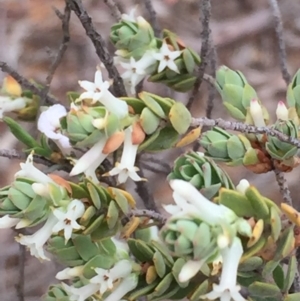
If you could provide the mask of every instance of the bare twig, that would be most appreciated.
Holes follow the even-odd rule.
[[[217,56],[216,49],[213,45],[213,42],[211,37],[210,48],[210,61],[211,75],[214,79],[216,77],[217,61]],[[214,100],[216,93],[216,89],[211,84],[209,87],[209,92],[207,105],[206,110],[206,116],[207,118],[211,118],[211,115],[213,110],[214,104]]]
[[[279,54],[280,66],[282,74],[282,76],[288,86],[289,82],[290,84],[291,77],[288,71],[286,49],[284,39],[283,27],[281,15],[277,0],[269,0],[269,3],[272,9],[274,20],[275,25],[275,29],[278,45]]]
[[[201,126],[199,125],[212,127],[217,126],[223,129],[226,129],[245,133],[266,134],[271,136],[276,137],[282,141],[287,142],[293,145],[297,146],[297,148],[300,148],[300,140],[286,135],[281,132],[268,127],[257,127],[252,125],[248,125],[240,122],[236,122],[226,121],[222,119],[209,119],[205,117],[200,117],[202,118],[192,118],[191,126]]]
[[[8,73],[10,75],[23,87],[31,91],[35,94],[41,97],[41,98],[45,98],[45,101],[50,104],[54,104],[59,102],[53,97],[49,95],[45,95],[43,89],[39,88],[28,80],[22,76],[15,70],[6,63],[1,61],[0,62],[0,69],[4,72]]]
[[[117,184],[115,177],[109,176],[105,176],[107,177],[101,177],[101,181],[102,181],[106,183],[110,186],[114,187],[118,185]],[[104,168],[106,172],[112,170],[113,168],[113,164],[107,159],[105,159],[102,164],[102,165]]]
[[[73,10],[80,21],[85,30],[87,35],[90,39],[95,47],[96,53],[105,66],[108,72],[111,79],[113,79],[113,87],[115,96],[119,97],[120,96],[126,96],[126,91],[124,86],[123,81],[117,69],[114,65],[113,58],[110,54],[106,46],[105,42],[103,38],[95,29],[91,18],[83,7],[81,0],[66,0],[67,4],[68,2],[72,11]]]
[[[298,268],[295,273],[295,275],[293,285],[293,292],[295,293],[299,293],[300,291],[300,274]]]
[[[216,72],[217,64],[217,55],[216,50],[213,44],[212,40],[211,39],[210,46],[210,61],[211,75],[205,74],[203,75],[203,79],[209,83],[208,92],[208,99],[206,107],[206,116],[207,118],[211,118],[212,110],[213,112],[214,103],[214,99],[216,94],[215,81]],[[200,144],[198,139],[194,144],[193,146],[193,150],[196,151],[200,148]],[[206,131],[206,127],[202,128],[202,132]]]
[[[201,63],[199,67],[197,72],[197,76],[191,96],[188,101],[187,105],[186,105],[188,109],[190,109],[195,99],[202,82],[205,69],[208,63],[208,59],[210,40],[210,35],[211,31],[209,25],[209,23],[211,15],[211,5],[210,0],[202,0],[200,5],[202,25],[202,31],[201,36],[202,40],[200,56],[201,58]]]
[[[25,273],[25,260],[26,250],[25,246],[20,244],[19,247],[18,265],[19,269],[18,274],[18,281],[16,285],[16,289],[18,298],[18,301],[24,301],[25,299],[24,289]]]
[[[18,152],[18,151],[14,149],[10,150],[6,149],[0,149],[0,157],[5,157],[9,159],[11,159],[26,160],[28,155],[28,154],[22,152]],[[33,158],[34,162],[38,164],[41,164],[45,166],[50,167],[54,165],[55,163],[50,160],[38,155],[34,155]],[[70,166],[72,165],[64,164],[59,164],[57,169],[64,170],[62,171],[70,172],[72,167]]]
[[[215,85],[215,78],[212,76],[208,74],[205,74],[204,72],[203,79],[204,80],[210,84],[210,86],[214,87]]]
[[[114,0],[104,0],[104,2],[110,9],[113,16],[117,21],[121,21],[122,15],[117,5]]]
[[[149,163],[154,164],[156,164],[165,169],[166,171],[171,172],[171,168],[169,164],[165,162],[161,159],[157,158],[153,156],[149,156],[146,154],[142,154],[142,158],[143,158],[142,164],[147,163],[149,160]]]
[[[20,153],[16,150],[14,149],[10,150],[6,149],[1,149],[0,152],[0,157],[5,157],[11,159],[16,159],[23,160],[27,158],[27,155],[24,153]]]
[[[61,21],[62,23],[62,29],[63,37],[57,53],[51,65],[46,79],[46,83],[43,91],[45,96],[48,94],[52,80],[56,70],[60,64],[67,49],[70,40],[69,25],[71,12],[70,8],[68,4],[66,4],[63,15],[58,9],[54,8],[53,8],[56,14]],[[47,98],[46,100],[45,97],[41,99],[41,101],[40,105],[47,104]]]
[[[129,217],[133,216],[144,217],[148,217],[154,220],[159,222],[161,226],[165,224],[167,219],[166,217],[157,212],[151,210],[141,209],[136,209],[132,210],[129,216]]]
[[[283,173],[284,172],[278,171],[280,170],[275,170],[276,179],[280,189],[280,192],[283,198],[284,202],[291,206],[293,206],[292,199],[291,197],[289,188],[287,182]]]
[[[138,181],[140,182],[135,182],[136,187],[135,190],[140,197],[146,209],[152,210],[156,212],[158,212],[158,209],[155,203],[155,201],[152,194],[151,194],[148,183],[145,181]],[[139,160],[140,162],[140,155],[138,155],[136,161],[136,166],[138,166],[140,165]],[[141,167],[139,173],[142,178],[144,177],[144,174],[142,169]]]
[[[149,13],[150,17],[150,22],[153,28],[155,36],[158,37],[160,36],[161,32],[161,30],[157,20],[157,14],[155,10],[154,9],[153,4],[151,0],[144,0],[145,6]]]
[[[171,169],[169,168],[168,170],[163,168],[157,167],[154,166],[145,162],[141,162],[140,165],[145,169],[150,171],[154,173],[158,173],[162,174],[167,175],[170,173]]]

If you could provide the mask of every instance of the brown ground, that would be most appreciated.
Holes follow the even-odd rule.
[[[219,63],[227,65],[231,68],[241,70],[256,89],[261,99],[265,103],[273,119],[278,100],[285,99],[285,84],[281,77],[272,19],[267,0],[230,0],[222,1],[212,0],[213,12],[211,25],[214,42],[217,48]],[[62,10],[64,1],[60,0],[45,1],[41,0],[2,0],[0,4],[0,60],[7,62],[25,76],[41,82],[45,80],[49,66],[61,39],[60,23],[51,8],[52,5]],[[71,30],[71,42],[66,55],[52,82],[51,92],[65,101],[64,95],[65,91],[78,89],[77,80],[82,79],[92,79],[96,66],[99,62],[93,48],[76,18],[72,15]],[[201,47],[198,1],[189,0],[153,0],[161,27],[176,31],[186,44],[198,51]],[[13,231],[1,231],[0,240],[0,301],[17,301],[15,286],[18,282],[18,245],[13,241]],[[282,12],[285,30],[285,39],[288,55],[289,72],[294,73],[300,65],[299,51],[300,45],[300,24],[298,16],[300,5],[297,0],[282,1],[278,2]],[[38,300],[52,280],[56,267],[53,262],[42,265],[36,260],[27,255],[25,291],[27,301]],[[236,184],[241,178],[246,177],[260,189],[262,193],[278,202],[282,202],[276,185],[274,174],[254,175],[241,168],[227,170]],[[99,31],[107,38],[109,30],[114,20],[103,1],[84,1]],[[149,181],[158,203],[170,202],[170,192],[163,178],[149,173]],[[12,182],[14,172],[18,169],[19,162],[0,159],[0,185]],[[200,116],[204,114],[208,88],[203,83],[199,97],[192,109],[193,116]],[[299,171],[295,170],[287,176],[295,204],[299,206]],[[0,125],[1,148],[21,148],[1,123]],[[213,117],[228,117],[220,104],[221,100],[217,97]],[[175,158],[181,152],[177,150],[160,155],[159,159],[171,163],[170,158]],[[188,98],[187,94],[171,93],[172,98],[186,102]],[[124,0],[120,2],[123,9],[129,10],[136,1]],[[148,16],[141,3],[139,10],[144,16]],[[149,85],[153,91],[160,92],[162,88]],[[24,124],[29,130],[33,125]],[[0,73],[0,79],[5,75]]]

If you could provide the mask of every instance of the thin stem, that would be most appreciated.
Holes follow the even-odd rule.
[[[287,63],[287,59],[286,48],[284,40],[284,33],[281,14],[278,4],[277,0],[269,0],[269,4],[271,7],[273,15],[275,27],[275,31],[277,39],[278,45],[279,57],[280,65],[282,76],[285,81],[287,85],[291,82],[291,77],[288,71]]]
[[[122,17],[122,15],[119,9],[119,8],[114,0],[104,0],[104,2],[110,9],[113,16],[118,22],[121,21]]]
[[[97,54],[100,60],[105,66],[111,79],[113,80],[113,85],[114,95],[118,97],[127,95],[122,79],[117,69],[114,65],[113,57],[110,54],[106,46],[105,42],[103,38],[95,29],[92,19],[88,14],[84,8],[81,0],[66,0],[67,3],[69,3],[71,10],[75,12],[76,16],[77,16],[86,32],[86,34],[90,39],[94,46]]]
[[[17,294],[18,298],[18,301],[24,301],[25,299],[24,287],[25,275],[25,263],[26,251],[25,246],[20,244],[19,247],[18,265],[19,269],[18,274],[18,282],[16,285]]]
[[[141,209],[135,209],[133,210],[132,210],[129,217],[133,216],[142,217],[148,217],[154,220],[159,222],[161,224],[159,225],[164,225],[166,222],[167,218],[162,215],[159,213],[151,210]]]
[[[150,17],[150,23],[153,28],[155,36],[158,37],[159,37],[161,33],[161,29],[158,23],[157,18],[157,14],[153,6],[153,4],[151,0],[144,0],[145,6],[149,13]]]
[[[6,149],[0,149],[0,157],[5,157],[9,159],[15,159],[22,160],[26,160],[28,154],[20,152],[14,149],[10,150]],[[55,163],[50,160],[38,155],[34,155],[33,158],[35,163],[44,165],[45,166],[50,167],[54,165]],[[59,164],[57,168],[58,170],[62,170],[68,172],[70,172],[72,168],[71,165],[67,164]]]
[[[284,202],[291,206],[293,206],[292,197],[291,199],[290,191],[288,186],[287,181],[285,178],[284,173],[278,170],[275,170],[276,179],[280,189],[280,192],[283,198]]]
[[[140,197],[146,209],[152,210],[156,212],[158,212],[158,209],[155,202],[153,195],[151,194],[148,182],[144,181],[138,181],[140,182],[135,182],[136,187],[135,190]],[[139,164],[140,156],[137,156],[136,162],[136,166],[137,166],[141,165]],[[142,178],[144,177],[144,173],[141,167],[139,173]]]
[[[213,46],[213,42],[211,39],[210,46],[210,61],[211,75],[215,80],[216,75],[217,63],[217,54],[215,46]],[[206,110],[206,116],[207,118],[211,118],[211,116],[214,106],[214,99],[216,94],[216,90],[214,86],[210,85],[209,86],[209,92],[207,105]]]
[[[275,137],[284,142],[287,142],[300,148],[300,140],[286,135],[281,132],[268,127],[257,127],[252,125],[248,125],[240,122],[236,122],[226,121],[222,119],[209,119],[205,117],[199,118],[192,118],[191,126],[206,126],[213,127],[217,126],[223,129],[231,130],[240,132],[244,133],[265,134]]]
[[[70,40],[69,25],[71,12],[70,8],[68,4],[67,3],[64,10],[64,14],[61,14],[59,10],[55,8],[53,8],[56,14],[61,21],[62,23],[62,28],[63,38],[56,55],[51,65],[46,79],[46,83],[45,87],[43,91],[45,95],[46,96],[49,91],[52,80],[54,76],[56,70],[60,64],[68,47],[69,42]],[[45,102],[45,104],[49,104],[45,98],[41,98],[41,107]]]
[[[45,95],[44,90],[44,89],[39,88],[21,75],[15,70],[10,66],[7,63],[0,61],[0,68],[2,71],[7,73],[13,77],[22,87],[31,91],[35,94],[45,99],[45,102],[49,104],[54,104],[59,102],[53,97],[49,95]]]
[[[168,175],[170,171],[168,170],[167,170],[153,166],[145,162],[141,162],[141,166],[145,169],[157,174],[158,173],[165,174],[163,175]]]
[[[204,72],[206,67],[208,63],[208,59],[210,40],[210,35],[211,31],[209,25],[211,14],[211,5],[210,0],[202,0],[201,3],[200,8],[202,24],[202,30],[201,35],[202,41],[200,55],[201,59],[201,63],[199,67],[197,72],[197,76],[191,96],[188,101],[187,105],[186,105],[188,109],[190,109],[195,99],[199,89],[203,80]]]

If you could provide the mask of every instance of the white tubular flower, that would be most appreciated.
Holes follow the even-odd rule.
[[[114,286],[114,282],[119,279],[125,278],[126,277],[131,273],[132,269],[132,264],[127,260],[121,260],[115,264],[113,268],[107,270],[100,268],[95,268],[95,271],[98,275],[90,279],[90,283],[97,284],[101,285],[100,286],[100,290],[99,290],[101,295],[105,293],[108,290],[112,290]]]
[[[95,172],[96,168],[103,162],[108,155],[109,154],[103,154],[102,151],[106,143],[107,139],[105,137],[101,139],[90,149],[78,160],[77,161],[70,173],[70,176],[74,176],[84,172],[88,178],[89,177],[90,177],[97,182],[98,182]]]
[[[17,225],[21,220],[22,219],[16,218],[12,218],[8,215],[6,215],[0,218],[0,229],[12,228],[13,227]]]
[[[70,301],[84,301],[90,297],[94,294],[99,290],[99,286],[96,284],[88,284],[79,288],[75,288],[74,286],[70,286],[64,283],[62,283],[62,285],[67,294],[70,296]]]
[[[31,255],[36,257],[41,260],[50,260],[49,258],[45,256],[43,247],[52,234],[52,229],[57,222],[57,218],[51,213],[43,227],[36,231],[34,234],[30,235],[24,235],[20,234],[14,239],[21,244],[26,246],[30,251]]]
[[[179,274],[179,281],[182,282],[182,283],[187,281],[196,275],[200,270],[203,265],[206,261],[208,257],[212,255],[210,254],[209,256],[204,258],[198,261],[190,260],[185,263],[182,268]]]
[[[4,96],[0,96],[0,119],[3,118],[3,113],[8,112],[10,112],[22,109],[26,107],[26,103],[27,103],[26,99],[21,97],[14,99],[9,98],[11,97]]]
[[[236,214],[230,209],[222,205],[215,204],[207,199],[191,184],[185,181],[181,180],[171,180],[170,183],[171,188],[192,207],[189,207],[188,212],[189,214],[193,214],[191,211],[196,208],[196,212],[195,209],[194,212],[201,220],[210,225],[219,225],[224,223],[229,224],[238,219],[237,218]],[[181,212],[185,212],[185,207],[183,207]],[[177,206],[179,207],[183,205]]]
[[[253,120],[255,126],[260,127],[266,126],[265,125],[265,123],[263,115],[262,107],[257,100],[258,99],[252,99],[250,103],[250,113]]]
[[[176,204],[176,205],[171,204],[167,205],[163,205],[164,208],[169,214],[178,216],[180,214],[184,215],[184,214],[188,213],[193,214],[197,213],[198,209],[193,205],[189,204],[186,199],[185,199],[179,194],[175,191],[173,193],[173,198]]]
[[[15,178],[22,177],[30,179],[39,183],[45,184],[50,183],[54,183],[52,179],[45,174],[34,166],[33,163],[33,156],[31,153],[27,158],[26,162],[24,163],[20,163],[21,168],[22,169],[15,174]]]
[[[129,249],[128,245],[126,241],[126,240],[118,238],[115,236],[116,237],[111,237],[112,242],[115,244],[118,254],[119,253],[128,255]]]
[[[69,141],[69,138],[59,132],[61,127],[60,124],[59,119],[67,115],[67,112],[65,107],[59,104],[55,104],[46,110],[42,112],[38,120],[37,126],[39,131],[49,138],[53,140],[64,154],[68,154],[72,148]]]
[[[155,64],[156,60],[153,56],[153,51],[147,51],[140,60],[136,61],[133,57],[131,57],[129,62],[121,62],[120,60],[120,65],[126,70],[121,76],[128,85],[129,85],[131,94],[135,94],[135,88],[145,77],[147,75],[151,73],[148,69]]]
[[[276,111],[276,115],[278,120],[282,120],[287,121],[289,118],[288,114],[288,110],[283,101],[279,101]]]
[[[81,81],[79,81],[79,85],[84,89],[87,91],[85,92],[84,92],[80,95],[79,99],[81,100],[86,99],[92,99],[92,104],[93,104],[100,100],[108,90],[110,85],[108,81],[103,81],[102,76],[102,72],[98,69],[95,74],[94,81],[95,82],[85,81],[87,80]]]
[[[122,297],[132,290],[137,286],[138,282],[138,276],[135,274],[130,274],[130,275],[124,278],[120,283],[107,298],[104,299],[104,301],[121,301]]]
[[[158,53],[154,53],[153,56],[155,59],[159,61],[158,73],[162,72],[166,67],[167,67],[175,72],[179,73],[178,67],[177,66],[174,61],[177,58],[181,55],[181,51],[171,51],[168,46],[166,42],[164,40],[163,44]]]
[[[83,266],[78,266],[71,268],[68,267],[61,271],[56,274],[56,279],[61,280],[71,279],[77,277],[81,276],[82,275],[84,266],[82,265]]]
[[[235,237],[231,246],[221,250],[222,262],[223,262],[222,267],[222,272],[219,285],[213,283],[213,290],[205,295],[201,296],[202,300],[203,299],[215,300],[219,298],[220,301],[228,301],[232,300],[237,301],[247,301],[240,293],[240,286],[236,284],[238,264],[243,253],[242,245],[240,239]]]
[[[108,81],[103,82],[102,78],[102,74],[100,70],[97,70],[95,74],[95,82],[83,81],[79,81],[79,85],[87,91],[81,94],[79,100],[88,99],[92,99],[92,104],[99,102],[103,104],[109,112],[113,113],[120,118],[125,117],[128,113],[128,106],[125,101],[120,100],[111,94],[108,89],[110,85]]]
[[[116,115],[121,119],[128,115],[128,106],[126,102],[117,98],[111,94],[108,90],[101,99],[100,102],[105,106],[108,111]]]
[[[119,174],[118,175],[118,182],[121,183],[125,183],[129,177],[134,181],[140,181],[143,179],[135,172],[139,170],[138,168],[134,166],[135,161],[138,147],[137,143],[135,146],[132,142],[132,125],[125,130],[125,135],[124,146],[122,154],[120,163],[116,163],[116,167],[113,168],[108,174],[112,176]]]
[[[54,209],[53,212],[54,216],[58,219],[58,221],[51,231],[54,233],[56,233],[62,230],[64,230],[65,243],[69,242],[68,241],[71,237],[73,229],[77,230],[82,228],[83,227],[79,225],[76,220],[82,216],[85,210],[84,204],[79,200],[75,199],[76,200],[71,201],[67,207],[66,213],[65,211],[61,208]]]
[[[245,194],[245,192],[250,185],[248,181],[249,180],[243,179],[242,179],[236,187],[236,190],[241,193],[244,194]]]

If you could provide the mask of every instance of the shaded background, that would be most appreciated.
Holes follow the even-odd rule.
[[[222,1],[212,0],[212,14],[211,29],[218,56],[219,65],[225,64],[231,68],[241,70],[256,90],[260,98],[269,110],[273,121],[278,100],[285,100],[285,85],[280,73],[272,15],[267,0],[230,0]],[[51,7],[54,6],[62,11],[64,7],[64,1],[60,0],[45,1],[41,0],[0,0],[0,60],[5,61],[27,78],[32,78],[41,83],[45,81],[50,64],[59,46],[62,37],[61,24]],[[51,92],[65,103],[66,91],[79,89],[77,81],[81,79],[93,80],[95,68],[99,61],[91,44],[76,17],[72,15],[70,27],[71,33],[71,41],[65,56],[52,81]],[[199,21],[199,1],[187,0],[153,0],[154,7],[157,12],[160,26],[176,32],[186,44],[199,52],[201,45],[201,25]],[[19,282],[18,257],[18,244],[14,242],[14,233],[10,230],[2,230],[0,237],[0,301],[17,301],[16,286]],[[300,2],[296,0],[283,1],[279,0],[285,31],[284,39],[287,47],[289,70],[293,75],[300,65],[299,51],[300,47]],[[38,260],[26,254],[25,285],[26,301],[40,300],[40,297],[54,278],[55,272],[59,267],[55,262],[40,264]],[[273,172],[263,175],[253,175],[242,168],[226,169],[235,183],[245,176],[259,188],[262,193],[278,202],[282,202]],[[110,50],[114,49],[107,39],[110,27],[115,21],[103,1],[85,0],[84,5],[93,19],[95,26],[106,39]],[[170,191],[163,175],[146,172],[152,190],[158,204],[170,202]],[[19,169],[19,162],[0,158],[0,186],[8,184],[12,181],[14,173]],[[207,99],[207,86],[204,82],[192,109],[193,116],[203,116]],[[170,96],[185,103],[188,99],[188,94],[182,94],[167,90],[163,86],[146,83],[144,87],[163,96]],[[22,148],[4,126],[0,123],[0,144],[2,149]],[[287,176],[295,206],[299,207],[299,171],[295,170]],[[146,18],[149,17],[142,1],[119,0],[121,9],[126,13],[139,2],[138,13]],[[184,150],[172,150],[155,157],[162,162],[171,163]],[[213,117],[229,118],[222,107],[220,98],[216,96]],[[24,127],[31,131],[34,126],[24,122]],[[5,76],[0,71],[0,81]]]

